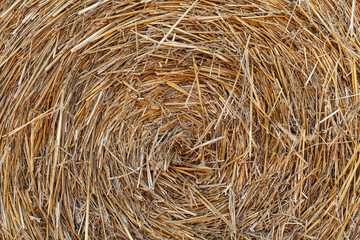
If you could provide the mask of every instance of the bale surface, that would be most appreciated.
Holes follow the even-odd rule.
[[[194,1],[176,0],[165,1],[151,0],[1,0],[0,8],[0,239],[360,239],[359,81],[359,2],[355,0],[269,0],[198,0]]]

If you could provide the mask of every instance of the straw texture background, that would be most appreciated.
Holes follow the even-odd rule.
[[[0,239],[360,239],[359,94],[359,8],[358,0],[216,0],[212,1],[158,0],[0,0]]]

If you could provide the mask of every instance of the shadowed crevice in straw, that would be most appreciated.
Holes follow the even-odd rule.
[[[300,0],[296,1],[219,1],[138,1],[19,0],[0,2],[0,239],[355,239],[359,238],[360,202],[358,187],[360,183],[359,136],[359,79],[358,74],[360,50],[359,35],[359,5],[357,1]]]

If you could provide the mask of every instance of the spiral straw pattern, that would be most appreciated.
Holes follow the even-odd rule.
[[[116,0],[2,0],[0,7],[0,239],[356,239],[360,238],[359,149],[359,79],[358,74],[360,50],[359,35],[359,5],[358,1],[310,0],[232,0],[196,1]]]

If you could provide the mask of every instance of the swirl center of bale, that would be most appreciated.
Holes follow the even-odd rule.
[[[152,76],[144,77],[137,87],[138,94],[133,94],[131,109],[127,118],[126,137],[125,141],[128,158],[133,168],[141,169],[147,177],[146,187],[152,186],[154,181],[158,178],[160,172],[177,171],[191,180],[203,184],[204,173],[210,174],[214,169],[214,164],[225,160],[220,158],[225,156],[225,140],[222,135],[225,126],[215,129],[215,125],[219,117],[223,104],[214,100],[219,98],[208,86],[189,74],[178,75],[172,76],[166,76],[159,78]]]

